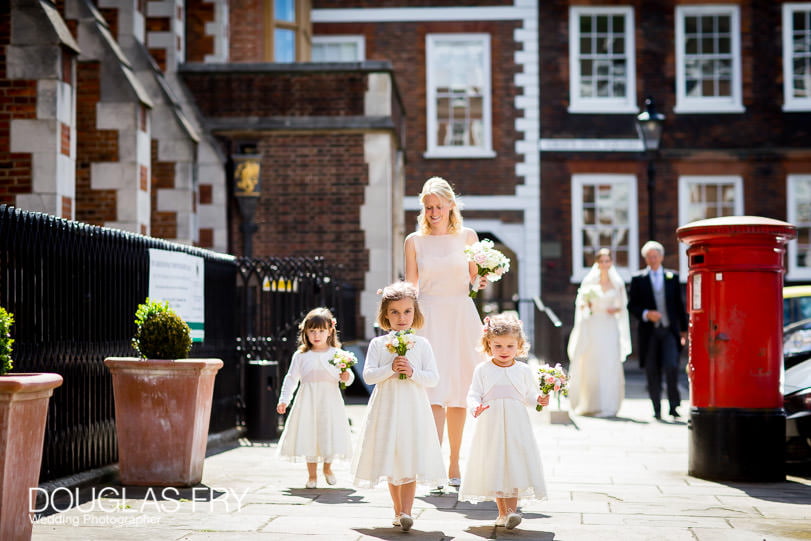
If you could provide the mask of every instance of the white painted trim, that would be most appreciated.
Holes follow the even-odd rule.
[[[363,35],[314,35],[312,38],[312,45],[339,44],[351,43],[356,45],[358,54],[359,57],[350,61],[362,61],[366,59],[365,36]],[[317,60],[329,62],[342,60]]]
[[[807,111],[811,110],[811,97],[803,98],[796,98],[792,96],[793,63],[794,59],[792,41],[793,23],[792,25],[793,16],[796,11],[811,11],[811,2],[788,2],[783,4],[782,9],[782,33],[783,55],[783,65],[784,111]]]
[[[583,139],[575,138],[571,139],[563,138],[544,138],[539,140],[539,149],[542,151],[564,151],[580,152],[585,151],[608,152],[644,152],[644,147],[642,141],[638,139]]]
[[[569,11],[569,37],[570,95],[568,113],[595,113],[616,114],[633,113],[637,112],[636,103],[635,40],[634,9],[630,6],[597,7],[593,6],[570,6]],[[627,95],[623,98],[601,98],[597,97],[585,98],[579,96],[581,79],[580,66],[580,36],[579,19],[580,15],[623,15],[625,22],[625,36],[624,40],[625,48],[626,70],[625,79]]]
[[[797,204],[811,204],[811,200],[799,201],[796,186],[797,182],[807,182],[811,183],[811,171],[807,174],[791,174],[787,176],[787,197],[786,201],[787,207],[787,221],[792,224],[798,225],[799,218],[797,210]],[[798,242],[796,238],[787,244],[787,257],[788,261],[786,278],[792,280],[807,280],[811,279],[811,266],[801,267],[796,264],[798,248]]]
[[[624,280],[629,281],[631,276],[638,268],[638,260],[639,256],[638,247],[637,176],[625,174],[574,174],[571,178],[571,227],[572,249],[572,275],[570,279],[572,283],[580,283],[590,269],[590,266],[583,266],[583,250],[582,233],[583,217],[581,204],[584,185],[611,184],[627,184],[629,188],[628,229],[628,267],[617,266],[617,270]]]
[[[688,5],[676,6],[675,11],[676,37],[676,104],[673,112],[682,113],[740,113],[745,111],[742,101],[742,80],[740,31],[740,6],[731,5]],[[685,17],[694,15],[729,15],[730,21],[732,66],[731,97],[692,97],[685,95],[685,79],[684,50],[685,46],[684,23]]]
[[[732,184],[734,188],[735,199],[734,204],[733,215],[744,215],[743,184],[742,176],[732,175],[681,175],[678,180],[678,206],[679,226],[686,225],[688,218],[687,214],[690,206],[688,185],[693,184]],[[687,245],[683,243],[679,243],[679,274],[681,283],[686,283],[688,275]]]
[[[450,8],[446,7],[438,8],[423,7],[417,8],[361,8],[339,9],[316,9],[311,12],[311,23],[324,23],[347,22],[359,23],[378,22],[411,22],[434,21],[501,21],[527,19],[536,16],[536,8],[532,7],[500,6],[502,7],[468,7]]]
[[[490,33],[428,33],[425,37],[426,84],[425,88],[426,100],[426,156],[431,157],[486,157],[493,152],[492,147],[492,114],[491,43]],[[437,129],[437,117],[434,76],[432,61],[434,57],[434,50],[438,42],[455,42],[453,41],[466,42],[475,41],[480,43],[483,52],[482,79],[483,84],[481,93],[482,101],[483,140],[481,146],[446,146],[437,144],[434,137]]]

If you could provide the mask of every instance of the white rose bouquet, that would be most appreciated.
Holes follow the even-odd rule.
[[[357,359],[353,352],[338,349],[329,363],[340,369],[341,373],[345,372],[357,363]],[[342,390],[347,388],[345,382],[340,381],[340,387]]]
[[[465,247],[465,251],[468,261],[475,263],[477,266],[477,274],[484,277],[491,282],[495,282],[501,279],[504,273],[510,271],[510,259],[505,256],[501,251],[494,249],[494,244],[491,240],[485,239]],[[476,298],[479,290],[475,289],[470,291],[470,298]]]
[[[400,331],[392,331],[388,334],[384,344],[388,351],[396,354],[400,356],[405,356],[408,350],[412,350],[415,345],[416,341],[413,335],[414,331],[411,329]],[[399,374],[399,379],[407,379],[406,374]]]

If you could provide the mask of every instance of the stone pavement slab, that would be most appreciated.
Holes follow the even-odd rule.
[[[574,416],[569,424],[549,424],[543,415],[532,415],[533,429],[541,449],[543,466],[549,489],[548,500],[527,502],[522,508],[525,521],[514,531],[494,527],[495,506],[491,501],[475,504],[457,501],[454,491],[440,496],[431,495],[427,487],[418,487],[414,507],[415,525],[407,534],[391,527],[391,504],[386,486],[363,490],[351,486],[350,464],[339,462],[333,466],[339,485],[329,488],[321,475],[316,489],[305,490],[306,464],[285,462],[276,457],[276,444],[244,442],[207,458],[202,486],[163,493],[161,488],[123,487],[114,483],[60,491],[52,501],[59,511],[45,510],[34,525],[33,540],[128,540],[241,541],[473,540],[480,541],[494,539],[568,541],[596,540],[637,541],[775,541],[811,539],[811,476],[791,476],[783,483],[720,483],[687,476],[688,429],[684,421],[653,421],[648,401],[638,396],[639,380],[629,376],[627,398],[617,418],[603,419]],[[365,413],[364,403],[347,406],[356,439]]]

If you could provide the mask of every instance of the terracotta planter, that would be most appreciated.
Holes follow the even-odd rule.
[[[158,486],[192,486],[201,482],[205,457],[215,376],[224,363],[219,359],[144,360],[133,357],[112,357],[104,361],[112,375],[114,393],[116,426],[118,441],[120,480],[123,485]]]
[[[0,469],[0,539],[6,541],[29,540],[32,534],[32,524],[29,515],[33,507],[35,494],[30,489],[38,486],[48,405],[53,389],[61,385],[63,380],[60,375],[49,373],[15,374],[0,375],[0,457],[2,461]]]

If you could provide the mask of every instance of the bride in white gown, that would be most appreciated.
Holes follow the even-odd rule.
[[[631,351],[631,344],[626,290],[624,282],[614,267],[609,249],[600,249],[597,253],[596,261],[582,283],[575,301],[575,319],[567,350],[570,361],[569,401],[574,414],[604,417],[616,416],[624,397],[624,380],[623,363]]]

